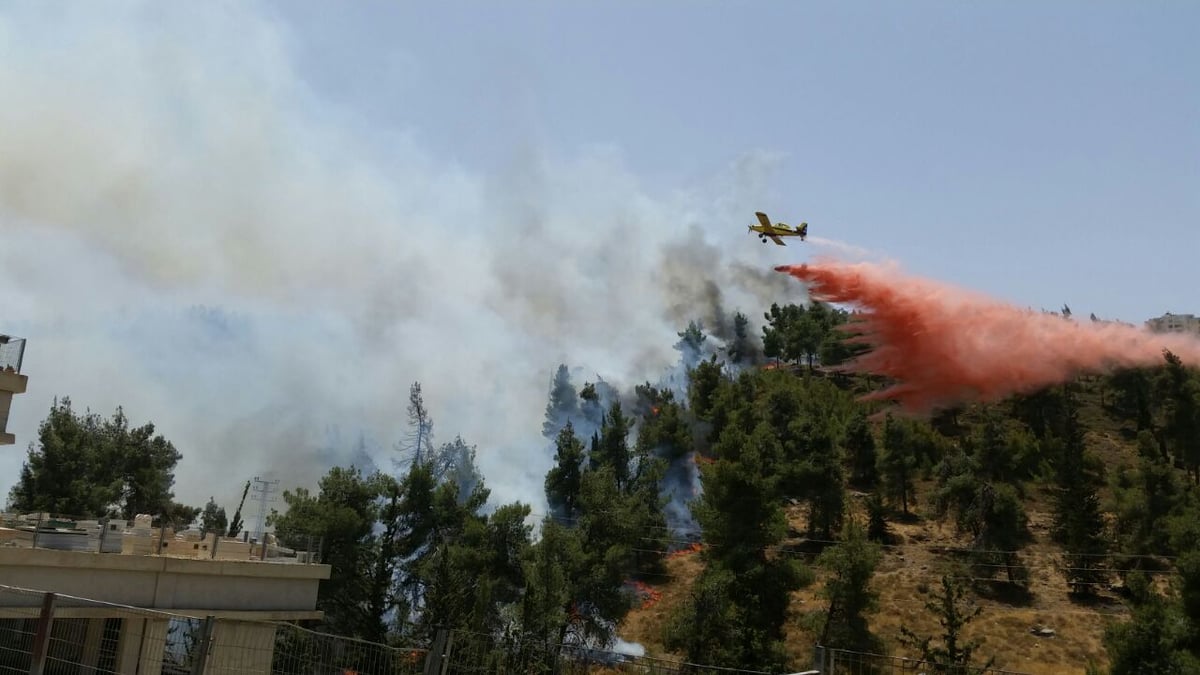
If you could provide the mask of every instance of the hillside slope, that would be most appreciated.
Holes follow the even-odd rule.
[[[994,667],[1037,675],[1085,673],[1090,665],[1105,667],[1109,661],[1103,643],[1104,630],[1111,622],[1127,620],[1131,611],[1113,587],[1102,587],[1087,601],[1072,597],[1063,573],[1062,548],[1050,539],[1053,508],[1048,485],[1033,482],[1023,500],[1033,541],[1021,550],[1021,559],[1031,572],[1026,593],[1015,592],[1009,586],[978,577],[961,576],[973,586],[973,599],[982,611],[964,630],[966,638],[979,640],[978,658],[995,657]],[[920,636],[940,637],[939,617],[925,607],[939,587],[941,578],[959,558],[952,549],[970,548],[969,537],[956,532],[953,520],[935,518],[929,498],[936,486],[927,474],[917,484],[916,504],[907,520],[894,514],[889,521],[890,538],[871,585],[879,595],[878,610],[869,617],[870,627],[892,656],[918,656],[900,641],[901,625]],[[642,606],[634,609],[620,625],[621,638],[643,644],[648,656],[683,660],[663,647],[663,633],[672,611],[686,596],[703,569],[703,558],[688,549],[668,557],[665,574],[644,580],[651,590]],[[1136,463],[1137,451],[1129,432],[1105,413],[1097,385],[1083,384],[1079,393],[1081,419],[1088,430],[1085,436],[1088,451],[1111,472]],[[820,593],[827,573],[816,568],[817,582],[793,594],[787,644],[797,667],[810,663],[818,636],[814,629],[828,605]],[[814,542],[806,540],[806,507],[791,504],[786,507],[792,535],[782,548],[811,564],[815,558]],[[865,523],[865,492],[850,492],[849,511]],[[1106,483],[1100,494],[1101,503],[1107,505],[1111,497]],[[966,411],[963,426],[973,413]]]

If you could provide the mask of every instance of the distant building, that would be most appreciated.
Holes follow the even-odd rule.
[[[0,445],[10,445],[15,443],[15,437],[7,431],[7,424],[13,395],[25,393],[27,385],[27,376],[20,373],[25,345],[25,339],[0,334]]]
[[[1200,335],[1200,317],[1190,314],[1173,314],[1168,312],[1162,316],[1146,321],[1146,327],[1155,332],[1179,332]]]

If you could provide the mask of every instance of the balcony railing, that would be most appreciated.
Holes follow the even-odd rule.
[[[0,371],[20,373],[26,341],[24,338],[19,338],[11,336],[0,334]]]

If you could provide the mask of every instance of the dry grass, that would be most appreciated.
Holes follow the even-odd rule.
[[[1042,510],[1030,511],[1031,529],[1036,540],[1023,551],[1022,560],[1031,570],[1028,596],[1015,599],[988,597],[985,591],[974,598],[983,611],[966,628],[966,637],[981,642],[976,653],[981,660],[995,655],[997,667],[1038,675],[1085,673],[1089,662],[1104,667],[1108,662],[1101,638],[1108,622],[1123,620],[1127,613],[1115,597],[1102,595],[1098,601],[1088,606],[1073,601],[1059,569],[1060,551],[1049,539],[1049,512]],[[886,547],[872,586],[879,594],[879,610],[869,619],[872,632],[883,641],[889,654],[913,657],[917,654],[899,642],[901,625],[921,636],[940,636],[938,617],[924,607],[938,592],[942,573],[949,569],[954,558],[942,548],[967,546],[950,524],[917,517],[911,522],[891,522],[894,543]],[[681,603],[704,567],[699,555],[682,555],[666,560],[667,574],[650,585],[662,594],[658,601],[631,611],[619,629],[622,638],[643,644],[649,656],[678,660],[682,655],[669,653],[662,644],[663,630],[672,610]],[[793,593],[793,617],[787,628],[788,649],[796,664],[809,664],[817,637],[807,616],[823,613],[827,605],[821,596],[823,572],[818,570],[818,581],[810,587]],[[803,509],[789,506],[789,518],[795,532],[805,528]],[[1056,632],[1053,638],[1038,637],[1030,632],[1034,627],[1050,627]],[[1030,507],[1043,501],[1031,495]],[[854,511],[861,512],[861,504],[855,499]]]
[[[974,598],[982,612],[966,627],[965,637],[979,641],[978,658],[996,657],[996,667],[1039,675],[1085,673],[1089,662],[1104,666],[1108,662],[1101,639],[1107,623],[1120,619],[1127,613],[1114,597],[1101,595],[1096,603],[1088,607],[1072,600],[1061,572],[1059,549],[1048,540],[1049,513],[1038,511],[1029,513],[1035,541],[1023,551],[1022,560],[1031,570],[1028,596],[1013,598],[992,598],[986,592]],[[942,576],[952,559],[937,549],[942,546],[966,546],[950,527],[926,521],[909,524],[895,524],[892,529],[904,542],[886,550],[873,584],[880,595],[878,612],[871,620],[871,629],[885,641],[891,653],[914,656],[899,640],[901,625],[921,636],[940,636],[941,630],[937,615],[927,610],[924,604],[936,597]],[[1031,633],[1032,628],[1049,627],[1055,631],[1054,637],[1044,638]]]
[[[989,587],[1003,589],[978,579],[975,600],[982,612],[966,628],[966,638],[980,641],[976,653],[980,661],[994,655],[997,667],[1032,674],[1083,675],[1090,663],[1104,668],[1108,663],[1102,640],[1106,625],[1127,619],[1128,611],[1113,594],[1103,593],[1094,601],[1083,605],[1072,598],[1061,570],[1061,550],[1049,538],[1052,504],[1049,493],[1031,487],[1024,500],[1034,541],[1021,552],[1021,560],[1031,570],[1027,594],[1016,598],[987,592]],[[889,523],[895,541],[886,548],[872,585],[879,594],[879,609],[870,619],[870,627],[891,655],[917,656],[899,641],[901,625],[921,636],[941,636],[938,616],[925,608],[940,588],[941,577],[954,563],[953,555],[944,551],[946,547],[969,548],[969,543],[954,531],[953,525],[924,517],[925,499],[933,485],[920,481],[912,520]],[[667,561],[667,574],[654,585],[662,594],[661,600],[649,607],[633,610],[622,624],[619,634],[646,647],[648,655],[678,659],[662,647],[662,632],[671,611],[681,602],[703,569],[699,556],[681,556]],[[1080,418],[1085,427],[1088,448],[1110,473],[1122,465],[1133,466],[1137,452],[1130,432],[1104,414],[1096,386],[1085,386],[1081,394]],[[817,583],[792,595],[793,617],[786,628],[789,651],[798,665],[810,663],[817,638],[814,630],[827,606],[821,595],[824,571],[818,570]],[[805,509],[793,506],[786,508],[793,533],[805,531]],[[851,499],[851,511],[865,523],[861,494]],[[1030,633],[1036,627],[1050,627],[1056,634],[1048,639]],[[799,535],[786,543],[790,549],[802,545]],[[968,423],[976,411],[968,409],[961,420]],[[1107,485],[1099,491],[1103,502],[1110,496]]]
[[[662,593],[658,600],[632,610],[621,624],[619,633],[623,639],[643,645],[648,656],[682,661],[682,655],[669,652],[663,644],[664,631],[671,614],[686,598],[696,578],[700,576],[704,566],[700,556],[693,552],[681,552],[667,558],[664,563],[666,570],[662,577],[646,581],[647,585]]]

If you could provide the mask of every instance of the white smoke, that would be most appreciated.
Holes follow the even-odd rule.
[[[630,642],[616,636],[612,650],[617,653],[635,657],[643,657],[645,654],[645,647],[639,643]]]
[[[709,317],[714,287],[726,312],[740,309],[755,319],[785,286],[769,268],[783,261],[744,233],[778,157],[752,152],[701,184],[651,195],[611,148],[535,149],[498,174],[475,174],[426,151],[415,129],[360,129],[351,116],[307,87],[285,26],[247,4],[36,4],[0,8],[0,304],[6,311],[0,331],[29,338],[24,366],[29,392],[14,399],[9,427],[19,446],[0,452],[0,489],[7,493],[53,397],[69,394],[77,407],[108,415],[121,404],[133,423],[152,421],[181,451],[176,497],[200,505],[212,494],[232,512],[247,477],[279,477],[284,488],[311,484],[335,462],[363,461],[362,442],[381,468],[405,428],[408,385],[420,380],[440,444],[459,434],[478,449],[478,462],[496,503],[521,499],[544,511],[543,479],[552,462],[541,434],[548,378],[562,361],[598,374],[620,389],[657,376],[678,359],[671,347],[691,316]]]

